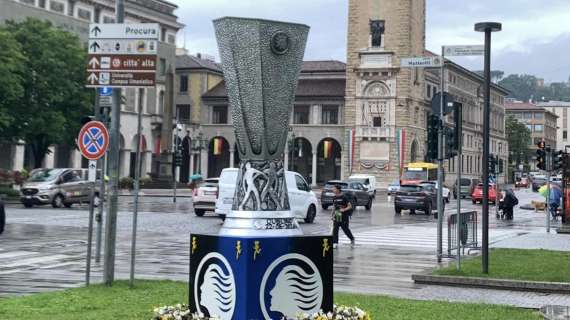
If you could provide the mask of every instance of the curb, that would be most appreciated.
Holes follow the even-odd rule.
[[[415,283],[433,285],[458,286],[464,286],[482,288],[503,290],[524,291],[567,294],[570,293],[570,283],[554,282],[533,281],[515,280],[495,279],[472,277],[442,276],[419,274],[412,275],[412,279]]]

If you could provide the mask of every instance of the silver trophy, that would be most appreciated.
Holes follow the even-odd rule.
[[[283,154],[289,128],[290,115],[295,96],[295,92],[304,54],[309,27],[305,25],[255,19],[225,17],[214,21],[215,29],[237,142],[237,149],[241,160],[232,211],[227,217],[220,233],[228,235],[250,235],[275,234],[275,230],[279,230],[278,234],[297,235],[301,233],[293,213],[290,209],[283,165]]]

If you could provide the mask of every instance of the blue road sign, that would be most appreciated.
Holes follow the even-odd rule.
[[[97,89],[100,96],[112,96],[112,88],[108,87],[101,87]]]

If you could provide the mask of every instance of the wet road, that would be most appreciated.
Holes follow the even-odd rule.
[[[538,295],[529,293],[416,285],[410,279],[411,274],[424,271],[437,265],[435,253],[436,241],[436,218],[422,214],[411,215],[405,211],[401,216],[394,213],[393,205],[385,195],[380,195],[374,203],[371,212],[360,208],[353,215],[351,225],[358,245],[353,249],[348,246],[348,239],[341,237],[341,245],[335,252],[335,290],[384,294],[420,299],[438,299],[509,304],[530,307],[553,302],[570,306],[570,298],[553,295]],[[25,209],[18,205],[10,205],[8,209],[6,232],[0,236],[0,296],[18,295],[83,285],[84,274],[88,215],[85,207],[78,206],[70,209],[53,209],[48,207]],[[211,214],[197,218],[192,212],[191,198],[179,198],[175,205],[169,197],[142,197],[140,206],[138,247],[137,256],[137,278],[188,280],[189,233],[216,233],[221,225],[221,220]],[[514,221],[497,220],[491,213],[490,222],[490,241],[492,245],[499,241],[530,233],[544,232],[544,214],[532,211],[516,210]],[[128,279],[132,213],[132,197],[121,197],[117,241],[117,278]],[[331,226],[329,213],[319,210],[314,224],[300,223],[305,234],[321,234],[330,232]],[[522,205],[540,197],[528,190],[517,192]],[[100,281],[102,264],[93,263],[93,281]],[[474,205],[467,199],[461,202],[463,209],[480,211],[482,205]],[[446,206],[447,212],[454,211],[455,205],[453,200]],[[443,264],[453,260],[444,259]],[[444,228],[443,236],[448,235]]]

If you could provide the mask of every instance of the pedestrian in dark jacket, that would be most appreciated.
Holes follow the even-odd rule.
[[[518,200],[514,193],[512,189],[507,189],[505,193],[505,198],[504,196],[502,207],[504,215],[506,220],[512,220],[513,218],[514,207],[518,204]]]
[[[351,245],[354,246],[355,240],[349,227],[349,222],[351,213],[353,209],[352,204],[349,198],[346,194],[342,194],[341,191],[340,186],[334,184],[333,191],[335,195],[333,201],[334,206],[332,214],[333,226],[333,248],[336,248],[338,244],[338,238],[339,228],[342,228],[347,237],[351,240]]]

